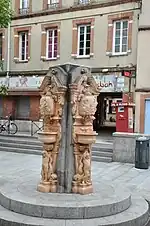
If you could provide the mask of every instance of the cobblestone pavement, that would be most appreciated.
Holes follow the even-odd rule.
[[[148,200],[150,200],[150,169],[146,170],[136,169],[135,170],[134,165],[130,164],[116,163],[117,162],[108,163],[104,163],[92,162],[92,171],[93,181],[100,183],[102,181],[109,184],[122,185],[125,187],[129,188],[131,192],[135,193],[139,192],[142,195]],[[8,182],[17,180],[25,182],[29,180],[34,177],[39,178],[40,180],[41,160],[41,156],[23,154],[19,154],[6,152],[0,152],[0,186]]]

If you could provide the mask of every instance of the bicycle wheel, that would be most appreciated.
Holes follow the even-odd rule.
[[[2,125],[0,123],[0,134],[3,130],[2,129]]]
[[[5,130],[6,132],[6,128],[4,127],[5,126],[0,124],[0,133],[4,132]]]
[[[11,134],[16,134],[18,130],[18,128],[16,124],[14,123],[10,123],[10,126],[8,126],[8,133]]]

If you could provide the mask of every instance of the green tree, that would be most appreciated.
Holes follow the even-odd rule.
[[[7,28],[9,23],[10,23],[12,15],[12,11],[10,6],[11,2],[11,0],[0,0],[0,27],[3,28]]]

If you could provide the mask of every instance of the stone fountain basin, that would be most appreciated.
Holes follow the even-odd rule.
[[[95,132],[91,133],[93,134],[89,133],[91,134],[83,133],[78,133],[77,136],[77,142],[83,144],[91,144],[96,142],[96,137],[97,133]]]
[[[38,138],[41,142],[51,144],[56,142],[57,136],[57,132],[38,132]]]
[[[130,193],[126,190],[106,184],[102,182],[98,184],[94,184],[94,194],[85,195],[60,193],[41,193],[36,190],[37,185],[37,181],[32,179],[33,180],[20,183],[12,182],[7,184],[0,188],[0,205],[14,212],[30,216],[46,218],[55,219],[88,219],[109,216],[119,213],[129,208],[131,204],[131,197]]]

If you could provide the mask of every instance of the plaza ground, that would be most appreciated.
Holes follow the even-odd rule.
[[[107,184],[116,185],[116,186],[121,185],[127,188],[132,192],[130,193],[135,194],[139,193],[146,198],[149,202],[150,198],[150,169],[146,170],[138,169],[134,168],[134,164],[126,164],[114,162],[110,163],[102,163],[92,162],[92,175],[93,181],[100,183],[102,182]],[[2,186],[8,182],[14,181],[19,182],[17,181],[23,182],[31,180],[36,178],[38,183],[40,179],[41,163],[41,156],[33,155],[12,153],[6,152],[0,152],[0,186]]]

